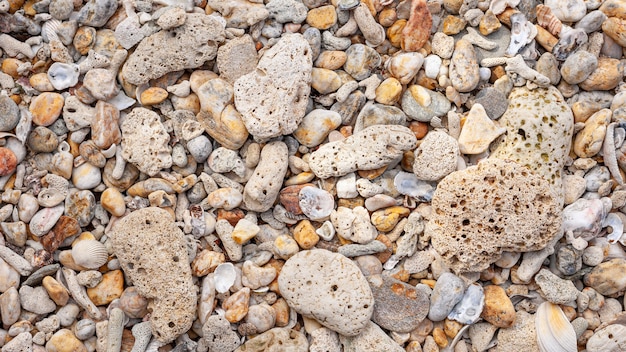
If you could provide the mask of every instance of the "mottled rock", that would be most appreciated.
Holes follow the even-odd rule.
[[[259,162],[252,176],[248,181],[244,188],[243,197],[243,201],[247,208],[254,211],[261,212],[269,210],[272,206],[277,198],[283,182],[283,180],[288,168],[288,152],[287,147],[284,142],[277,141],[267,144],[262,150]]]
[[[352,336],[357,335],[366,328],[373,311],[374,299],[370,288],[365,278],[354,262],[343,256],[326,250],[316,249],[298,252],[286,262],[281,271],[278,280],[280,292],[290,306],[301,314],[315,319],[323,325],[343,335]]]
[[[189,13],[184,25],[166,30],[162,30],[143,39],[137,46],[134,51],[127,59],[122,69],[122,75],[126,81],[132,84],[139,85],[146,83],[151,79],[158,78],[170,72],[199,67],[207,61],[215,58],[218,44],[224,40],[224,26],[217,18],[197,13]]]
[[[513,304],[502,287],[494,285],[489,285],[484,287],[485,300],[485,304],[482,312],[481,317],[494,326],[502,328],[507,328],[512,326],[515,321],[515,308]]]
[[[450,78],[453,86],[457,91],[462,93],[472,91],[478,84],[480,80],[478,63],[475,51],[471,43],[463,39],[456,42],[450,65]]]
[[[457,303],[462,300],[465,289],[465,284],[461,278],[451,273],[443,273],[438,279],[433,289],[430,299],[430,305],[428,317],[431,321],[441,321],[445,319]]]
[[[584,281],[586,286],[589,286],[593,288],[602,295],[610,295],[621,294],[626,288],[626,281],[623,273],[626,269],[626,260],[618,258],[616,258],[600,264],[595,267],[590,273],[586,275]]]
[[[235,82],[234,89],[235,106],[241,114],[248,132],[258,139],[263,140],[282,135],[292,133],[298,126],[305,114],[310,90],[312,63],[311,47],[301,34],[290,34],[282,37],[280,41],[267,51],[260,60],[255,71],[241,77]]]
[[[439,183],[432,200],[433,214],[424,232],[432,238],[433,247],[440,253],[448,266],[458,272],[481,271],[500,258],[502,251],[522,252],[543,249],[558,233],[561,226],[561,203],[551,191],[549,182],[534,174],[524,167],[513,162],[496,159],[488,159],[475,166],[450,174]]]
[[[499,127],[490,119],[485,110],[481,104],[475,103],[469,112],[458,139],[458,144],[460,151],[464,154],[479,154],[485,151],[494,140],[506,131],[505,128]]]
[[[234,38],[228,41],[218,49],[216,62],[220,73],[220,77],[233,84],[238,78],[253,71],[258,63],[257,53],[253,39],[248,34],[243,36]],[[271,1],[273,3],[278,1]]]
[[[534,317],[535,316],[521,310],[516,313],[515,323],[510,328],[501,328],[498,333],[497,337],[498,341],[498,345],[495,350],[499,352],[516,351],[538,351],[539,349],[536,338],[535,320]]]
[[[340,335],[340,341],[343,347],[343,352],[377,351],[394,352],[401,352],[405,350],[395,341],[390,337],[376,324],[370,321],[365,328],[359,335],[353,336],[346,336]]]
[[[196,316],[197,293],[192,280],[190,267],[188,262],[187,247],[183,232],[175,225],[172,218],[167,211],[154,207],[149,207],[134,211],[118,221],[109,234],[111,238],[114,252],[119,260],[125,274],[129,276],[140,295],[149,300],[148,308],[152,311],[150,320],[154,336],[161,342],[168,343],[189,329]]]
[[[459,145],[455,139],[446,133],[441,131],[432,131],[422,140],[419,147],[415,150],[414,155],[413,172],[420,180],[433,181],[438,181],[456,170],[457,166],[457,159],[459,156]]]
[[[168,144],[169,140],[169,135],[161,122],[158,114],[144,108],[135,108],[129,113],[121,124],[123,156],[127,161],[136,165],[139,170],[153,176],[162,169],[171,167],[172,163],[171,151]]]
[[[412,286],[386,275],[376,277],[371,277],[368,279],[375,301],[373,314],[371,320],[380,326],[388,330],[402,333],[413,331],[428,314],[429,308],[429,298],[423,291],[417,290]]]
[[[298,127],[293,133],[293,136],[303,145],[310,147],[314,147],[322,143],[326,138],[330,132],[340,126],[342,121],[340,114],[336,112],[324,109],[315,109],[306,115]]]
[[[360,81],[370,76],[373,69],[377,68],[381,62],[380,56],[374,49],[362,44],[353,44],[346,51],[347,59],[343,67],[345,71],[355,79]]]
[[[309,344],[304,334],[299,331],[287,328],[274,328],[249,340],[243,345],[235,350],[235,352],[280,352],[284,351],[303,352],[307,352],[308,350]]]
[[[562,65],[560,71],[563,79],[570,84],[578,84],[584,81],[598,66],[598,60],[596,56],[584,50],[579,50],[569,56]]]
[[[220,0],[207,0],[207,6],[221,13],[226,22],[227,27],[231,27],[244,29],[265,19],[270,15],[264,4],[242,0],[230,0],[226,1]]]
[[[603,109],[590,116],[585,122],[584,128],[578,132],[574,140],[573,150],[580,158],[586,158],[594,156],[601,150],[608,125],[611,121],[612,111],[608,109]]]
[[[451,104],[444,94],[416,85],[411,85],[403,94],[401,102],[402,110],[413,120],[424,122],[429,122],[433,117],[437,116],[439,117],[444,115],[451,109]]]
[[[233,331],[229,322],[224,317],[217,315],[209,316],[202,328],[203,334],[203,339],[205,340],[209,350],[217,352],[231,352],[240,346],[240,339],[236,332]]]

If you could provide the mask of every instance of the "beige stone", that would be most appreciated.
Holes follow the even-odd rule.
[[[313,27],[318,29],[323,30],[327,29],[334,25],[337,21],[337,16],[335,8],[333,5],[326,5],[310,10],[307,15],[306,23]]]
[[[376,96],[375,100],[379,103],[387,105],[393,105],[398,102],[401,96],[402,92],[402,86],[400,82],[395,78],[391,77],[384,80],[376,89]]]
[[[610,122],[612,114],[611,110],[607,109],[603,109],[590,116],[585,123],[585,127],[576,135],[573,146],[573,150],[579,157],[584,158],[592,157],[598,153],[602,147],[607,127]]]
[[[124,289],[124,276],[122,270],[113,270],[102,275],[102,279],[99,284],[92,288],[87,288],[87,294],[93,303],[98,306],[105,305],[120,297]]]
[[[471,109],[467,117],[462,129],[458,140],[461,153],[466,154],[479,154],[485,151],[496,138],[506,132],[505,128],[496,126],[496,125],[488,116],[484,108],[481,104],[474,104]]]
[[[322,68],[313,68],[311,74],[311,87],[317,91],[322,94],[327,94],[335,91],[341,87],[342,83],[340,76],[335,72],[331,70]]]

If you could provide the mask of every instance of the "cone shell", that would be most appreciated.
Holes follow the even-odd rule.
[[[538,308],[535,316],[535,320],[537,335],[537,341],[541,352],[577,352],[577,338],[573,327],[559,306],[548,302],[543,302]]]
[[[75,263],[89,269],[97,269],[106,263],[108,259],[108,253],[105,246],[97,240],[82,240],[74,245],[71,252]]]

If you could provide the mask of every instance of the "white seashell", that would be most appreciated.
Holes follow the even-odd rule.
[[[537,334],[537,341],[541,352],[577,352],[577,338],[573,327],[559,306],[548,302],[543,302],[538,308],[535,317],[535,323]]]
[[[62,204],[54,207],[41,209],[34,215],[30,222],[29,227],[30,231],[36,236],[43,236],[53,227],[64,212],[64,205]]]
[[[43,24],[41,28],[41,33],[43,37],[44,41],[49,43],[54,40],[59,40],[59,35],[58,37],[57,30],[59,26],[60,26],[62,22],[56,19],[50,19]]]
[[[563,223],[562,227],[564,232],[572,231],[575,237],[581,237],[586,240],[589,240],[597,236],[601,228],[601,221],[605,215],[604,208],[601,200],[597,199],[588,200],[583,198],[580,198],[575,202],[567,206],[563,211]]]
[[[422,180],[419,180],[415,174],[406,172],[399,172],[394,179],[394,186],[399,193],[414,198],[419,201],[425,202],[429,202],[432,198],[435,188],[433,184]]]
[[[114,106],[119,110],[121,111],[126,109],[130,107],[136,103],[136,100],[129,97],[125,94],[123,90],[120,90],[120,91],[116,96],[111,99],[110,99],[106,102]]]
[[[472,324],[478,320],[482,312],[484,305],[484,291],[481,285],[475,284],[471,284],[467,289],[461,301],[454,306],[453,310],[449,313],[448,318],[449,319],[457,321],[463,324]]]
[[[527,20],[523,13],[516,13],[510,16],[511,26],[511,39],[508,47],[505,53],[505,56],[512,57],[518,54],[520,50],[532,41],[537,34],[537,30],[534,24]]]
[[[624,225],[621,219],[617,214],[613,213],[609,213],[606,217],[602,222],[602,227],[607,229],[607,236],[609,243],[613,244],[620,240],[623,234]]]
[[[315,231],[323,240],[328,241],[332,240],[335,234],[335,229],[331,222],[327,220]]]
[[[214,280],[215,290],[220,293],[224,293],[228,291],[232,287],[235,282],[236,278],[236,271],[232,263],[223,263],[218,265],[214,272]]]
[[[73,246],[71,253],[75,263],[83,267],[90,269],[97,269],[106,263],[108,259],[108,253],[106,247],[98,241],[94,240],[81,240]]]
[[[302,188],[299,193],[299,204],[302,211],[310,220],[320,220],[329,216],[334,207],[334,198],[330,193],[322,189],[310,186]]]
[[[79,77],[80,73],[78,65],[58,62],[54,62],[49,68],[47,74],[50,81],[53,86],[56,90],[63,90],[75,86],[78,82]]]

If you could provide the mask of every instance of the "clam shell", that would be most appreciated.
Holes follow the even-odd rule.
[[[224,293],[228,291],[233,285],[236,279],[236,271],[232,263],[223,263],[218,265],[214,272],[214,279],[215,287],[216,291],[220,293]]]
[[[299,204],[303,214],[310,218],[312,220],[320,220],[328,217],[334,208],[334,198],[330,193],[322,189],[310,186],[308,186],[301,189],[298,195],[299,200]]]
[[[452,311],[448,314],[448,319],[454,320],[464,324],[472,324],[480,318],[484,305],[484,291],[481,285],[473,284],[469,286],[460,302],[455,305]]]
[[[537,334],[537,341],[541,352],[577,352],[577,338],[573,327],[559,306],[548,302],[543,302],[538,308],[535,317],[535,322]]]
[[[97,269],[106,263],[108,259],[108,253],[106,247],[98,241],[94,240],[82,240],[73,246],[71,253],[75,263],[83,267],[90,269]]]

